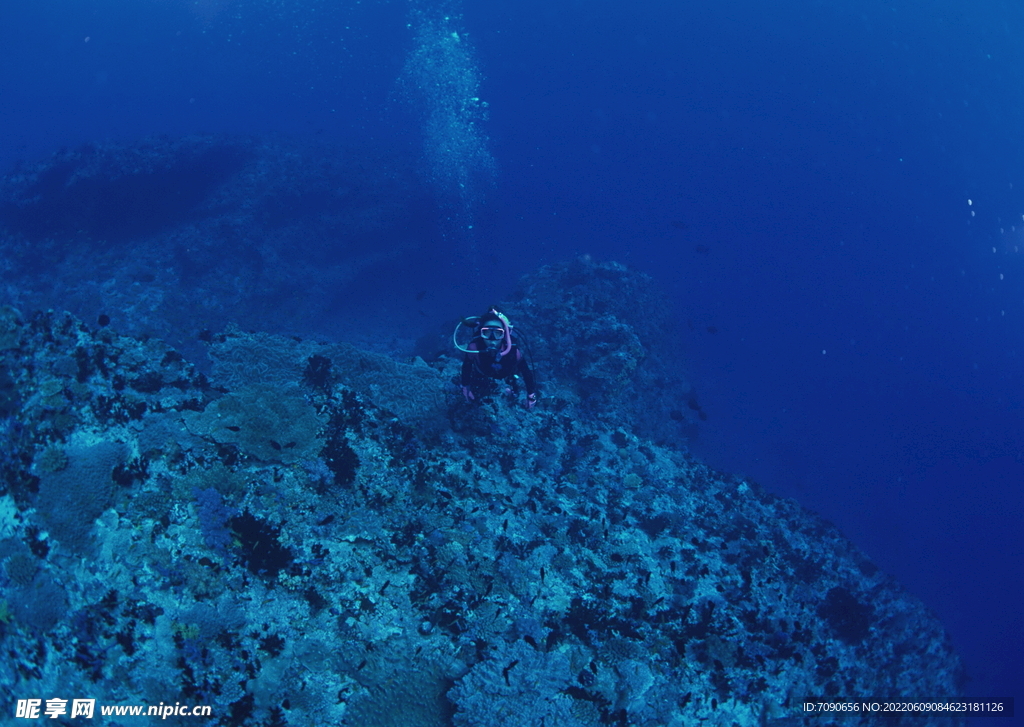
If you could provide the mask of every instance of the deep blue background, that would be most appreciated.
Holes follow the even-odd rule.
[[[475,236],[424,241],[430,254],[388,271],[387,285],[400,296],[428,287],[428,312],[445,320],[501,297],[520,273],[582,253],[625,261],[656,276],[670,292],[687,336],[687,368],[708,418],[692,448],[714,466],[746,475],[822,513],[940,615],[967,661],[972,698],[1024,695],[1024,502],[1024,142],[1024,5],[987,0],[815,2],[613,3],[603,0],[466,0],[456,25],[475,49],[491,114],[486,126],[500,174],[476,215]],[[316,135],[337,140],[417,140],[420,128],[395,88],[415,38],[407,2],[251,2],[171,0],[43,1],[0,4],[0,168],[87,141],[206,131]],[[476,245],[476,264],[466,264],[466,250]]]

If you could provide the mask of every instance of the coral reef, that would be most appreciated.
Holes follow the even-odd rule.
[[[678,441],[686,426],[687,415],[682,406],[692,388],[682,377],[680,336],[665,296],[647,275],[612,262],[597,262],[587,255],[565,263],[547,266],[523,278],[505,309],[520,328],[529,331],[529,345],[542,356],[544,378],[557,384],[559,396],[571,401],[589,417],[605,420],[611,427],[623,423],[659,443]]]
[[[743,480],[720,474],[644,433],[658,427],[644,413],[683,384],[668,382],[651,394],[649,377],[662,378],[658,308],[642,278],[620,267],[584,260],[543,270],[528,279],[508,310],[533,333],[533,346],[560,352],[547,363],[542,403],[532,413],[503,398],[468,405],[452,392],[459,361],[448,356],[405,363],[355,349],[229,329],[206,339],[214,369],[209,379],[165,344],[88,328],[70,314],[0,312],[3,489],[0,493],[0,686],[15,699],[95,698],[100,706],[207,705],[214,724],[457,727],[468,725],[877,725],[864,712],[804,715],[804,700],[953,700],[961,694],[961,665],[936,618],[822,519]],[[957,725],[956,716],[895,715],[892,725]],[[110,716],[104,724],[131,724],[138,718]],[[166,724],[194,724],[193,718],[168,716]],[[78,724],[65,713],[54,724]]]

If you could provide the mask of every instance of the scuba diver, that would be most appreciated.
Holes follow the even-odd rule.
[[[492,391],[497,380],[507,381],[507,391],[514,396],[518,393],[518,382],[521,378],[525,386],[527,396],[526,408],[532,410],[537,402],[537,393],[533,373],[521,349],[512,339],[512,327],[506,316],[491,307],[484,316],[463,319],[456,328],[453,338],[456,347],[465,353],[461,372],[460,383],[463,395],[468,403]],[[473,336],[467,345],[460,344],[458,338],[459,330],[464,326],[472,328]]]

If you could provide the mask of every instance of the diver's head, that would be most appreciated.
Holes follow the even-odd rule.
[[[491,351],[498,351],[505,347],[506,330],[502,321],[496,318],[490,317],[484,317],[481,321],[478,331],[478,336],[482,341],[486,350]]]

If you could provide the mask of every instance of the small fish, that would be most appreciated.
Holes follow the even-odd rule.
[[[698,254],[702,254],[706,255],[710,253],[710,249],[707,245],[701,244],[697,244],[694,249]]]
[[[427,291],[423,290],[417,293],[415,297],[417,301],[422,301],[427,294]]]
[[[689,229],[689,225],[685,221],[675,220],[670,223],[673,228],[681,230],[685,230]]]

